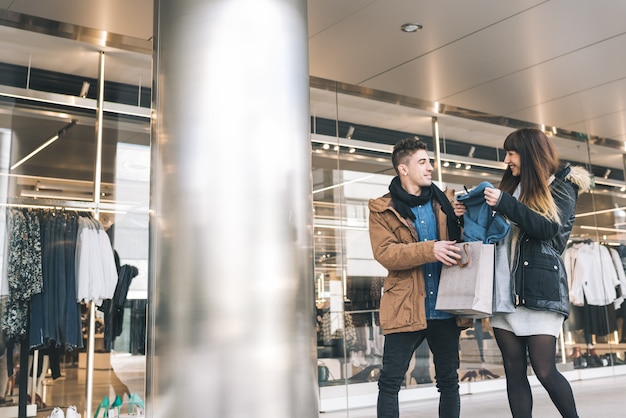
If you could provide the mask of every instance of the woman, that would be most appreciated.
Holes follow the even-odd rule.
[[[568,283],[561,256],[566,246],[575,218],[574,212],[578,194],[588,189],[590,182],[589,173],[580,167],[569,167],[557,172],[559,161],[555,146],[542,131],[535,129],[522,129],[509,134],[504,143],[506,169],[498,189],[486,187],[484,195],[487,204],[510,220],[512,229],[504,240],[509,248],[509,263],[514,284],[516,309],[514,313],[492,316],[490,322],[503,357],[509,405],[514,418],[532,417],[532,394],[527,375],[527,352],[534,372],[563,417],[578,417],[571,386],[556,368],[556,341],[563,324],[569,313]]]

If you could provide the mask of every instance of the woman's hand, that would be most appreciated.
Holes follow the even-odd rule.
[[[492,188],[488,187],[484,189],[484,197],[487,204],[491,207],[495,207],[499,199],[501,194],[501,190],[494,188]]]

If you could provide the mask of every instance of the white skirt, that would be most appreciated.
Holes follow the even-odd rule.
[[[565,317],[561,314],[550,311],[541,311],[529,309],[519,305],[513,313],[505,314],[498,314],[489,318],[490,324],[493,328],[500,328],[511,332],[518,336],[545,335],[551,335],[557,338],[560,334]]]

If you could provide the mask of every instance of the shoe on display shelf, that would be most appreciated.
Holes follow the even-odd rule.
[[[76,406],[72,405],[70,406],[68,406],[65,414],[65,418],[81,418],[81,416],[77,411]]]
[[[55,407],[52,411],[52,413],[47,417],[50,418],[65,418],[65,415],[62,409],[58,407]]]

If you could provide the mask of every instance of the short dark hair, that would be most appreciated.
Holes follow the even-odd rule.
[[[410,138],[406,138],[401,140],[395,144],[393,149],[392,156],[392,164],[395,171],[397,175],[399,175],[398,168],[399,165],[405,163],[406,159],[413,155],[413,154],[419,150],[423,150],[427,151],[427,144],[416,138],[412,137]]]

